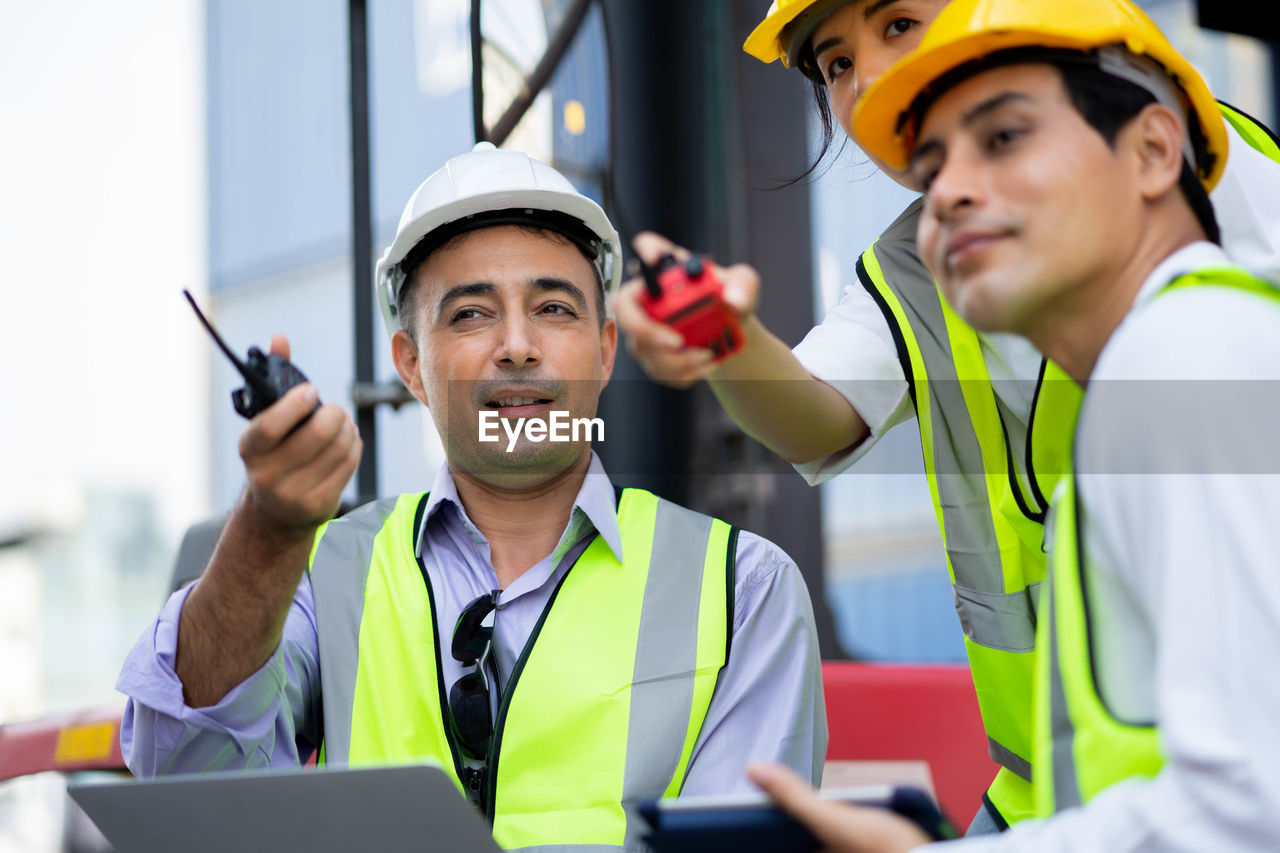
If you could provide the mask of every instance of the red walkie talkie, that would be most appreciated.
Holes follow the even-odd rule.
[[[687,346],[707,348],[713,352],[713,361],[721,361],[741,348],[744,339],[736,314],[723,298],[723,287],[708,262],[695,256],[682,264],[671,253],[660,257],[655,269],[638,258],[646,287],[639,300],[649,315],[660,322],[673,326],[682,336]]]

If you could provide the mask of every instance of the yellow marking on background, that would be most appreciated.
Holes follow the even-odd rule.
[[[76,763],[107,758],[111,755],[113,740],[116,734],[116,725],[110,721],[102,723],[71,725],[63,728],[59,733],[55,749],[54,764]]]

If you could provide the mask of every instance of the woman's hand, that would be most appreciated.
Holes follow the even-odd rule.
[[[671,326],[654,320],[642,306],[640,300],[644,285],[638,277],[625,282],[613,300],[615,316],[624,334],[628,350],[646,373],[655,381],[673,387],[686,387],[705,377],[713,367],[712,352],[705,348],[687,347],[678,331]],[[741,264],[726,268],[712,265],[712,270],[721,280],[724,300],[744,321],[753,315],[759,295],[759,276],[751,266]],[[642,232],[633,240],[633,249],[646,265],[654,266],[663,255],[670,254],[683,262],[692,255],[689,251],[652,232]]]

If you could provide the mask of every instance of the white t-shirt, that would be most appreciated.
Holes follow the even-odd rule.
[[[1228,263],[1221,249],[1199,242],[1172,255],[1146,281],[1131,312],[1103,349],[1089,383],[1077,433],[1077,464],[1086,556],[1086,583],[1100,693],[1113,714],[1130,723],[1157,722],[1166,764],[1155,778],[1125,780],[1098,795],[1083,808],[1066,811],[1047,821],[1022,823],[1003,835],[967,840],[945,847],[955,853],[985,851],[1149,851],[1153,853],[1280,850],[1280,673],[1280,560],[1273,534],[1280,519],[1280,305],[1228,287],[1194,288],[1154,296],[1163,284],[1184,271]]]
[[[844,471],[872,448],[883,432],[914,415],[905,379],[888,324],[873,298],[860,283],[846,287],[839,304],[792,350],[807,371],[842,393],[872,432],[865,441],[815,461],[794,465],[811,485],[821,484]],[[1229,155],[1225,171],[1211,197],[1222,233],[1223,247],[1232,261],[1260,276],[1280,283],[1280,166],[1248,145],[1228,123]],[[997,397],[1011,416],[1005,420],[1014,447],[1023,446],[1041,355],[1024,339],[1014,335],[979,333],[982,350]]]

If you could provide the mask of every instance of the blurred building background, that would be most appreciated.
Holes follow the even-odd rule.
[[[118,664],[166,595],[174,552],[187,525],[230,509],[242,485],[236,441],[243,424],[227,400],[239,379],[208,341],[179,294],[190,287],[233,348],[241,352],[280,331],[291,337],[294,359],[330,400],[350,401],[353,381],[351,137],[348,80],[348,3],[343,0],[47,0],[41,3],[2,0],[0,12],[0,402],[0,723],[113,700]],[[809,503],[821,543],[781,543],[805,559],[834,622],[829,652],[882,660],[961,661],[963,653],[913,425],[907,423]],[[372,228],[375,255],[391,240],[403,202],[425,175],[473,143],[469,0],[373,0],[368,5]],[[649,226],[610,169],[619,148],[644,142],[611,138],[622,117],[663,105],[639,104],[615,59],[628,48],[609,35],[603,4],[592,4],[563,62],[506,143],[552,161],[605,204],[625,232]],[[855,257],[911,199],[847,144],[798,189],[806,210],[809,274],[764,286],[812,289],[813,322],[852,284]],[[1263,41],[1199,28],[1194,0],[1154,0],[1143,4],[1223,98],[1275,127],[1274,52]],[[546,50],[570,0],[486,0],[483,7],[485,124],[491,127]],[[443,456],[424,411],[415,406],[377,409],[379,493],[423,489]],[[774,466],[746,487],[724,475],[675,492],[698,505],[715,508],[720,485],[742,498],[738,520],[769,530],[799,478]],[[766,0],[688,4],[694,39],[760,16]],[[721,192],[759,198],[806,165],[801,157],[791,173],[750,169],[717,172]],[[686,428],[714,445],[738,443],[703,405],[675,404]],[[733,210],[702,230],[700,248],[742,246]],[[747,60],[729,50],[742,34],[719,33],[721,50],[699,60],[735,68]],[[376,379],[394,378],[379,320],[373,338]],[[804,92],[797,75],[788,75],[777,91],[794,100]],[[654,136],[679,136],[683,127],[653,124]],[[718,151],[714,132],[700,150]]]
[[[193,334],[180,288],[203,293],[209,278],[206,248],[207,191],[204,6],[195,0],[158,0],[103,4],[53,0],[0,4],[0,336],[0,722],[113,699],[114,671],[160,599],[173,550],[185,526],[211,509],[208,350]]]

